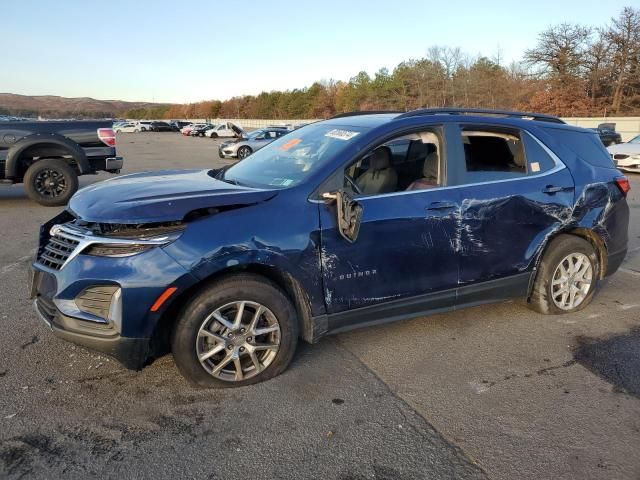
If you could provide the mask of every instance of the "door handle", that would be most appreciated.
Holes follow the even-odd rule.
[[[457,205],[455,203],[446,201],[435,201],[437,202],[432,202],[427,208],[427,210],[442,210],[456,208]]]
[[[553,194],[569,190],[573,190],[575,188],[573,187],[566,187],[550,185],[548,185],[541,191],[544,193],[549,194]]]

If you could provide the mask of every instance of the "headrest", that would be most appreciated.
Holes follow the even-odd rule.
[[[370,170],[375,171],[382,170],[390,167],[390,163],[391,153],[389,147],[382,146],[374,150],[370,158]]]
[[[435,152],[430,153],[426,156],[423,168],[423,176],[426,178],[431,178],[437,180],[438,178],[438,167],[439,159],[437,151],[433,151]]]

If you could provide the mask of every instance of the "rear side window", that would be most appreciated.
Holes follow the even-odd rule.
[[[483,129],[472,127],[462,129],[462,140],[464,149],[466,170],[465,183],[477,183],[523,177],[527,175],[527,164],[520,132],[516,130],[497,128]]]
[[[528,169],[531,174],[542,173],[552,169],[555,165],[555,163],[544,148],[532,137],[528,134],[523,134],[523,141],[527,157]]]
[[[615,168],[610,155],[602,143],[599,137],[596,133],[567,130],[556,128],[546,128],[547,132],[554,136],[559,142],[570,149],[581,159],[594,166],[610,168]]]

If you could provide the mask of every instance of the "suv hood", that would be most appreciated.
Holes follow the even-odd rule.
[[[168,170],[166,171],[137,173],[123,176],[90,185],[78,191],[70,200],[68,208],[74,215],[87,222],[111,223],[148,223],[174,221],[180,221],[190,212],[197,209],[230,206],[245,206],[268,200],[277,194],[277,190],[264,190],[234,185],[215,179],[209,174],[210,170]]]

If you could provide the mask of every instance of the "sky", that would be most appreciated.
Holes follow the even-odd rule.
[[[383,66],[391,70],[402,60],[424,57],[430,45],[459,47],[469,55],[501,56],[505,65],[520,58],[525,50],[535,45],[537,35],[548,26],[564,22],[600,26],[636,0],[482,0],[446,0],[293,1],[223,0],[216,1],[114,0],[105,1],[69,0],[14,0],[5,2],[1,7],[3,51],[0,62],[0,92],[24,94],[181,103],[228,98],[239,95],[304,87],[323,79],[347,80],[362,70],[372,74]]]

